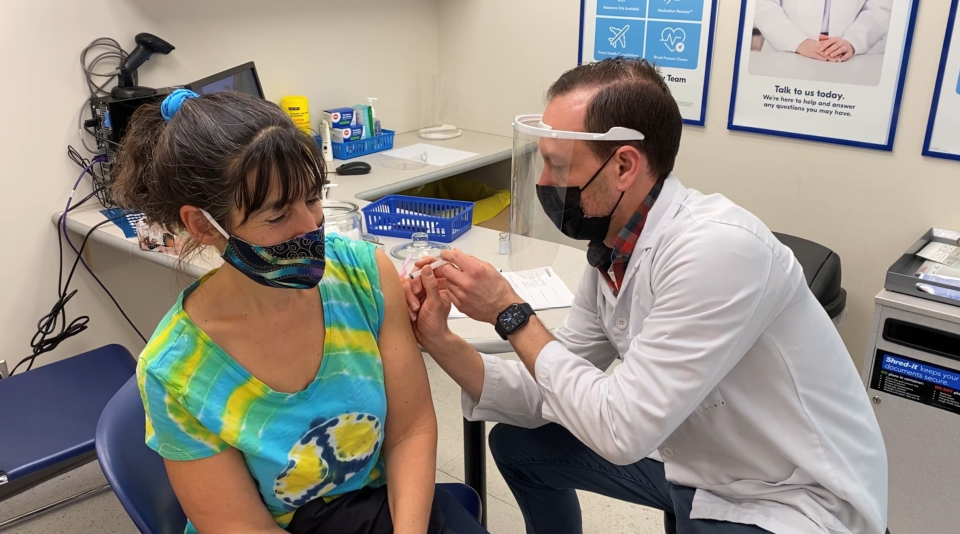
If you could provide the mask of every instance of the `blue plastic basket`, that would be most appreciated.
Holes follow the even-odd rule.
[[[402,238],[410,238],[415,232],[423,232],[429,235],[430,240],[445,243],[450,243],[468,231],[472,225],[474,202],[469,202],[395,195],[388,195],[362,208],[366,222],[367,232],[378,235]]]
[[[341,160],[346,160],[378,152],[389,150],[393,148],[395,132],[387,129],[383,129],[381,135],[365,139],[343,143],[331,142],[331,146],[334,158]],[[322,139],[319,135],[314,137],[318,145],[322,147]]]

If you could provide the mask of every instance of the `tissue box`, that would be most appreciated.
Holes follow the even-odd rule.
[[[337,109],[325,110],[323,112],[323,116],[325,120],[329,122],[332,128],[337,128],[349,126],[356,124],[355,115],[355,110],[352,108],[335,108]]]
[[[331,138],[333,142],[341,143],[361,140],[363,133],[363,126],[345,126],[331,129]]]

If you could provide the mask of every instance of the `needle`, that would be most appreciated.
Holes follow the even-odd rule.
[[[438,260],[430,264],[431,269],[436,269],[440,267],[448,264],[459,270],[459,267],[445,260]],[[421,276],[422,269],[414,272],[408,275],[408,278],[412,280],[417,278]]]

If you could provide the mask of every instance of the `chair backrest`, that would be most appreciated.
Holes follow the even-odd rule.
[[[187,520],[169,482],[162,458],[145,444],[145,416],[135,377],[132,377],[119,391],[104,408],[96,429],[95,446],[103,473],[127,513],[143,534],[183,534]]]
[[[470,514],[480,521],[482,508],[480,497],[474,489],[462,483],[437,483],[436,487],[450,493],[453,498]]]

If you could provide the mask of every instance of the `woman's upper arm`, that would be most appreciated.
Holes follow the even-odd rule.
[[[411,327],[402,289],[396,268],[383,252],[378,250],[376,255],[384,301],[384,318],[379,337],[378,344],[383,364],[388,410],[385,439],[388,446],[422,425],[427,425],[435,433],[436,421],[428,379],[422,356]]]
[[[239,451],[233,448],[229,448],[219,454],[199,460],[181,461],[164,460],[171,484],[185,513],[197,529],[200,534],[232,534],[236,533],[253,534],[281,533],[282,531],[266,508]]]

